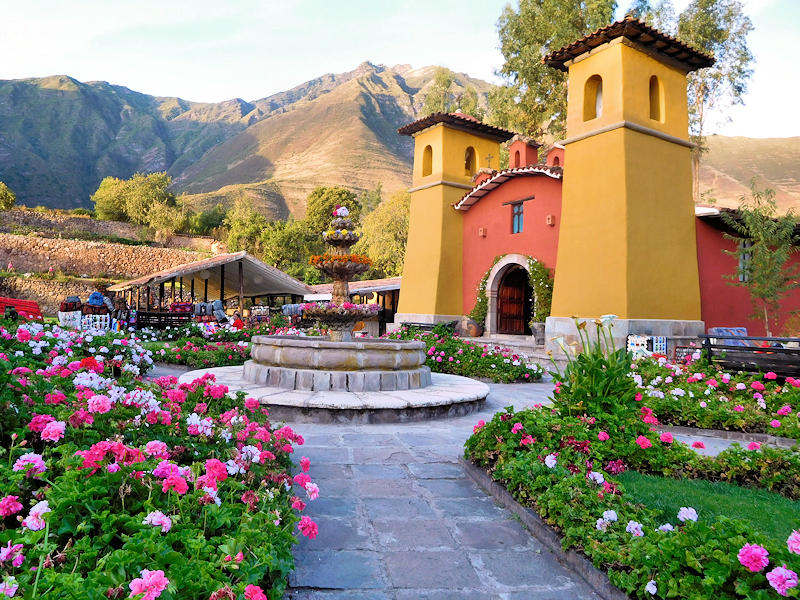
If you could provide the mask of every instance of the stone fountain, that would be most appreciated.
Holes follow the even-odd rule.
[[[283,389],[318,391],[342,391],[357,392],[405,390],[423,388],[431,383],[431,371],[426,365],[425,343],[419,341],[372,339],[353,339],[352,331],[356,322],[376,316],[379,309],[378,305],[356,305],[349,302],[349,282],[354,276],[367,270],[371,262],[368,257],[350,253],[349,249],[360,237],[346,207],[337,207],[329,229],[321,234],[331,250],[324,254],[311,257],[311,263],[333,279],[332,301],[328,303],[311,303],[304,306],[305,317],[317,320],[328,332],[328,337],[272,336],[256,336],[251,339],[251,360],[244,364],[244,378],[249,381]]]
[[[425,345],[422,341],[352,338],[354,323],[377,314],[377,306],[350,304],[349,299],[349,281],[357,274],[365,271],[371,262],[368,257],[349,253],[349,249],[359,238],[345,208],[337,207],[329,229],[322,234],[331,251],[311,258],[311,263],[334,279],[332,302],[305,305],[305,315],[319,321],[328,331],[328,337],[278,336],[254,336],[251,340],[251,359],[243,366],[219,367],[188,372],[179,378],[180,383],[188,383],[207,373],[214,374],[217,382],[228,386],[231,391],[242,390],[268,408],[272,419],[293,422],[377,423],[398,422],[463,415],[482,407],[489,390],[486,384],[465,377],[431,372],[426,365]]]

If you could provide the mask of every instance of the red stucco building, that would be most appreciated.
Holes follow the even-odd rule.
[[[531,306],[526,300],[532,296],[527,276],[528,259],[535,259],[552,271],[558,268],[557,252],[561,210],[562,179],[569,176],[569,168],[564,163],[564,148],[556,145],[542,151],[543,163],[539,162],[540,144],[517,135],[508,147],[510,168],[500,171],[481,170],[475,177],[475,186],[454,207],[462,213],[463,241],[463,313],[468,314],[475,305],[478,289],[485,276],[489,306],[486,325],[487,334],[531,334],[529,325]],[[727,229],[717,208],[697,207],[695,212],[702,318],[706,327],[746,327],[749,335],[765,335],[763,321],[750,318],[753,310],[748,291],[744,288],[731,285],[725,277],[736,273],[737,258],[722,251],[735,249],[735,242],[723,236]],[[800,332],[789,319],[792,312],[800,307],[800,290],[795,290],[783,300],[778,328],[772,334],[797,336]],[[653,231],[652,243],[659,244],[658,231]],[[800,255],[792,259],[800,262]]]

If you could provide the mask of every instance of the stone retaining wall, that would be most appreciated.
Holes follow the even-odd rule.
[[[92,280],[83,281],[79,280],[65,282],[36,279],[27,279],[20,277],[9,277],[0,279],[0,296],[36,301],[44,315],[56,315],[59,305],[67,296],[74,295],[85,301],[92,292],[97,291],[105,292],[105,287],[96,283]]]
[[[206,254],[192,251],[144,246],[133,246],[113,243],[36,237],[0,233],[0,268],[5,269],[8,263],[12,262],[16,272],[47,272],[50,266],[69,275],[86,275],[90,277],[107,277],[117,279],[131,279],[156,271],[205,258]]]

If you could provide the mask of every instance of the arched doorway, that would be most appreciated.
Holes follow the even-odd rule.
[[[532,291],[527,270],[520,266],[512,266],[503,274],[498,286],[497,299],[497,333],[504,334],[531,335],[530,322],[532,311],[531,301]]]

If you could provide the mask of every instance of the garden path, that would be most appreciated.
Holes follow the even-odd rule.
[[[296,567],[285,600],[570,600],[598,598],[581,578],[557,562],[556,557],[533,538],[507,510],[499,508],[466,475],[457,461],[463,454],[463,445],[478,419],[489,420],[494,413],[511,404],[518,410],[546,400],[552,389],[552,384],[490,385],[491,391],[484,410],[465,417],[392,425],[344,425],[298,424],[292,427],[304,436],[306,443],[296,451],[311,458],[311,477],[320,487],[320,499],[309,503],[305,513],[318,522],[320,534],[314,541],[302,537],[295,551]]]

